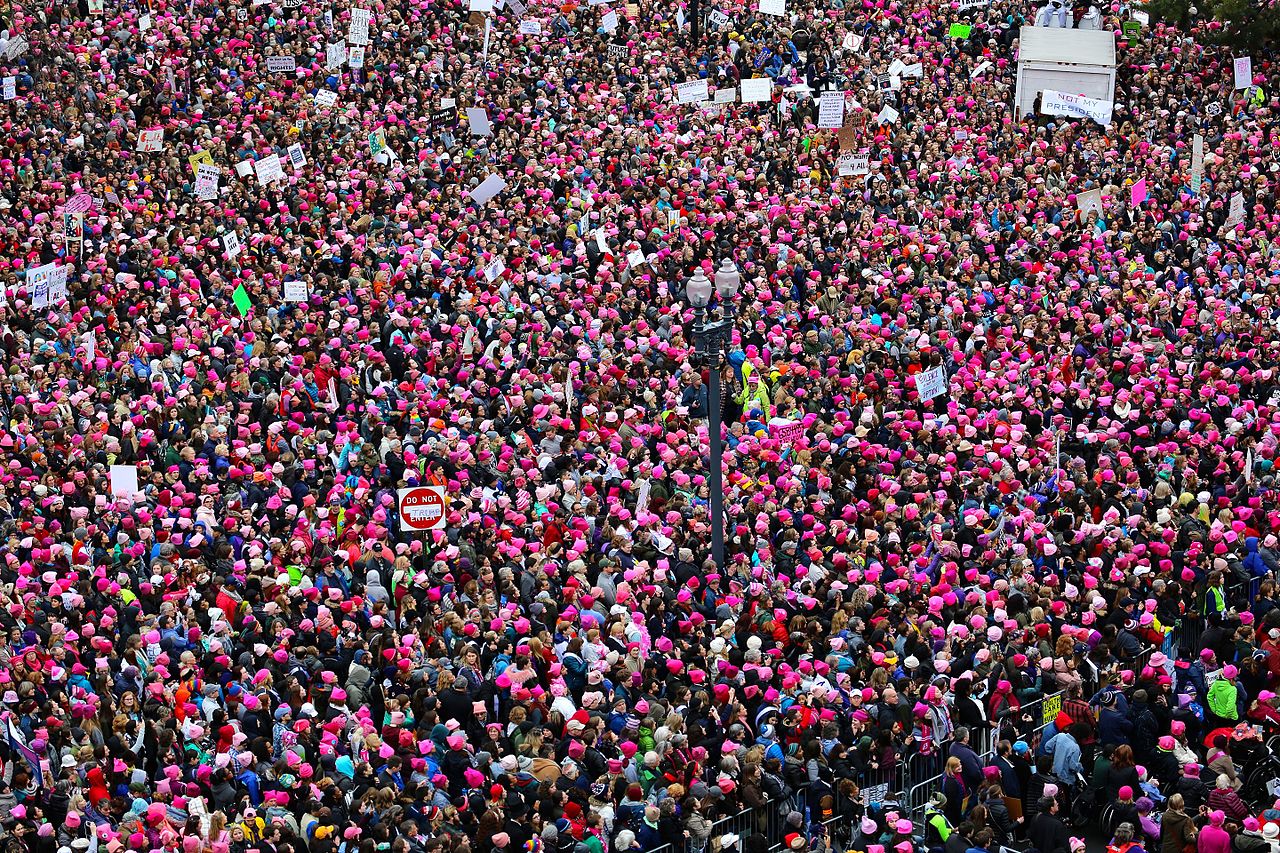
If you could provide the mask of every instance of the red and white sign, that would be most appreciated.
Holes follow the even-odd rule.
[[[446,505],[445,490],[443,486],[424,486],[397,490],[398,508],[403,530],[426,531],[438,529],[445,527]]]

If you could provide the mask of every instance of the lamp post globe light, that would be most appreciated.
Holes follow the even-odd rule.
[[[723,454],[721,385],[720,372],[732,342],[732,334],[736,307],[735,303],[742,278],[733,261],[726,257],[714,273],[714,285],[699,267],[686,285],[686,297],[695,314],[691,334],[697,366],[708,368],[708,424],[710,444],[710,472],[709,483],[712,538],[711,547],[713,559],[718,569],[723,570],[725,566],[724,525],[724,496],[722,480],[722,458]],[[709,309],[713,292],[717,298],[715,307]]]

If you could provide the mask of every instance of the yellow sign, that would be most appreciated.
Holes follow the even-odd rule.
[[[198,169],[199,165],[203,164],[211,166],[217,166],[211,154],[207,151],[203,150],[192,155],[188,158],[193,174],[198,174]]]
[[[1045,698],[1043,701],[1043,715],[1042,720],[1045,725],[1053,722],[1062,709],[1062,699],[1061,695],[1054,695]]]

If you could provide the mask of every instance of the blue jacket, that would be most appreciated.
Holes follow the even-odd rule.
[[[1111,708],[1104,708],[1099,716],[1098,727],[1098,739],[1100,743],[1107,743],[1117,745],[1130,744],[1130,735],[1133,729],[1133,724],[1125,715]]]
[[[1245,539],[1246,554],[1243,560],[1243,566],[1249,573],[1251,577],[1260,577],[1267,574],[1268,568],[1259,553],[1259,543],[1257,537],[1250,536]]]
[[[636,833],[636,839],[639,844],[642,851],[649,851],[654,850],[663,845],[661,835],[656,827],[642,821],[639,829]]]

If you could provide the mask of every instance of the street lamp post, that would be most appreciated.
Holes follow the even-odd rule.
[[[741,278],[732,260],[726,257],[715,273],[714,289],[718,298],[715,309],[708,310],[713,289],[712,283],[699,268],[686,285],[686,294],[694,313],[692,336],[695,354],[700,364],[708,368],[709,377],[708,400],[708,421],[710,445],[710,481],[709,485],[712,534],[712,555],[718,569],[723,570],[725,566],[724,525],[724,493],[722,479],[723,446],[721,416],[722,408],[720,372],[725,355],[731,346],[736,300]]]

